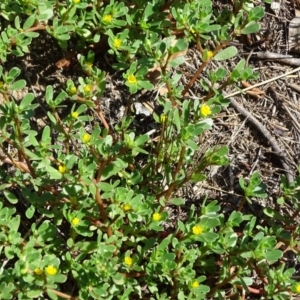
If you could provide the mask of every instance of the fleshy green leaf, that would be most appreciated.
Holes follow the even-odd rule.
[[[283,253],[282,252],[281,250],[275,249],[270,251],[269,251],[265,253],[265,258],[270,261],[276,261],[281,258]]]
[[[22,80],[19,80],[13,83],[9,88],[11,91],[15,91],[23,89],[26,85],[26,81],[24,79],[20,79]]]
[[[32,205],[26,210],[25,214],[28,219],[31,219],[33,216],[35,212],[35,206]]]
[[[20,109],[23,110],[25,109],[30,105],[34,98],[34,94],[30,93],[28,93],[28,95],[27,93],[21,102],[20,105]]]
[[[213,57],[213,60],[220,61],[229,59],[233,57],[237,54],[238,51],[236,47],[235,46],[231,46],[225,49],[224,49],[218,53]]]
[[[3,191],[4,195],[8,201],[12,204],[14,204],[18,203],[18,199],[14,194],[9,191],[4,191],[4,193]]]
[[[30,16],[26,19],[26,20],[23,25],[23,29],[26,30],[27,30],[34,24],[35,20],[35,16],[34,14]]]
[[[181,198],[173,198],[169,200],[169,203],[173,205],[180,206],[184,204],[185,202],[185,200]]]
[[[258,32],[260,29],[260,27],[259,23],[252,21],[253,22],[248,23],[245,28],[242,29],[241,33],[244,34],[250,34]]]

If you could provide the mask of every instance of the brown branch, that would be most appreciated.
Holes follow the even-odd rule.
[[[77,297],[74,297],[69,295],[56,290],[50,289],[48,290],[50,291],[56,295],[62,298],[72,300],[77,300]]]
[[[189,82],[185,87],[182,93],[182,96],[186,96],[185,95],[192,86],[198,77],[202,72],[206,66],[207,66],[210,61],[211,60],[207,60],[207,61],[202,63],[202,64],[198,69],[191,80]]]
[[[210,63],[211,59],[208,59],[204,62],[203,62],[196,72],[193,77],[185,87],[182,93],[182,96],[186,96],[185,95],[189,90],[197,79],[199,75],[203,72],[204,68]],[[213,56],[219,52],[222,49],[227,46],[228,42],[223,42],[223,43],[218,45],[214,50],[213,52]]]
[[[30,174],[30,170],[27,165],[23,162],[15,161],[17,160],[11,159],[9,158],[4,156],[0,156],[0,159],[5,163],[11,164],[15,166],[17,168],[22,172],[26,172]]]
[[[104,205],[101,198],[100,192],[98,187],[96,187],[96,202],[102,219],[103,223],[105,223],[107,219],[107,214],[105,210]],[[113,235],[112,230],[110,225],[109,225],[107,226],[106,227],[106,231],[108,235],[108,237],[111,237]]]
[[[26,30],[25,32],[33,32],[37,31],[46,30],[46,27],[48,26],[42,25],[37,25],[39,26],[32,27]],[[52,26],[50,26],[48,27],[52,28]]]

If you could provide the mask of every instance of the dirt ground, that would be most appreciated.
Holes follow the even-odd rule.
[[[267,81],[251,93],[240,94],[231,98],[235,100],[248,112],[259,121],[276,141],[286,159],[290,173],[294,176],[298,165],[300,165],[300,104],[299,95],[300,91],[299,72],[277,79],[274,78],[298,67],[300,63],[292,65],[281,63],[280,59],[270,60],[260,59],[258,54],[267,51],[297,58],[300,56],[300,51],[289,52],[294,42],[289,36],[289,26],[297,14],[297,3],[282,1],[273,7],[265,5],[266,14],[261,23],[260,33],[238,38],[231,43],[239,49],[239,55],[230,61],[222,62],[213,62],[210,69],[221,67],[231,70],[242,59],[246,59],[249,65],[261,74],[259,79],[250,83],[251,85]],[[239,198],[238,178],[242,176],[247,179],[256,171],[260,171],[263,181],[267,184],[270,197],[261,202],[257,201],[261,205],[271,205],[278,194],[278,187],[281,174],[285,174],[280,161],[280,157],[274,153],[269,141],[260,132],[259,128],[231,106],[215,117],[215,124],[213,130],[207,134],[205,141],[202,145],[203,151],[216,144],[228,146],[231,165],[227,167],[214,167],[208,170],[208,180],[204,183],[189,190],[189,198],[195,200],[208,191],[211,198],[215,198],[225,200]],[[22,58],[10,57],[4,65],[4,69],[8,70],[15,66],[19,67],[22,71],[21,77],[27,81],[27,87],[25,91],[19,92],[14,95],[17,99],[21,99],[27,91],[34,93],[41,106],[36,117],[37,127],[42,128],[45,124],[46,107],[43,99],[46,86],[51,84],[55,89],[64,88],[68,78],[76,81],[79,76],[85,76],[75,58],[69,59],[69,53],[62,50],[54,39],[42,31],[39,38],[33,41],[29,54]],[[96,55],[95,65],[106,73],[107,88],[100,102],[106,118],[113,124],[117,123],[127,110],[135,116],[137,131],[147,132],[153,128],[151,113],[151,108],[156,107],[157,91],[149,93],[141,92],[135,95],[130,95],[123,81],[121,72],[117,72],[111,68],[112,59],[105,51]],[[186,63],[180,67],[183,74],[182,84],[187,84],[201,63],[197,50],[192,44],[186,55]],[[197,81],[191,89],[190,97],[200,95],[203,91]],[[216,9],[222,9],[222,4],[217,2]],[[229,94],[236,90],[229,90],[225,92]],[[239,88],[246,88],[242,84]]]
[[[291,64],[282,59],[262,59],[258,53],[272,52],[300,59],[300,53],[295,46],[292,53],[293,44],[297,44],[296,38],[289,38],[289,26],[297,14],[297,5],[291,1],[282,0],[280,5],[273,7],[266,5],[266,14],[261,23],[261,31],[257,34],[238,38],[232,42],[239,50],[237,57],[229,61],[211,64],[210,68],[222,67],[231,70],[241,59],[245,58],[250,66],[260,73],[259,79],[249,84],[267,82],[258,87],[258,91],[236,95],[231,97],[258,121],[276,142],[282,151],[281,155],[285,160],[288,170],[283,167],[282,160],[273,148],[270,141],[261,133],[261,129],[248,118],[238,111],[235,106],[230,106],[215,117],[215,123],[212,131],[208,132],[202,144],[203,151],[216,144],[227,145],[229,149],[230,166],[224,167],[211,167],[208,171],[208,180],[199,184],[185,187],[181,192],[188,200],[187,209],[192,202],[197,206],[206,195],[210,199],[218,199],[226,211],[236,209],[241,199],[241,192],[238,181],[239,177],[249,178],[254,172],[258,171],[267,187],[269,197],[265,199],[258,199],[252,204],[244,208],[259,218],[263,216],[263,208],[267,206],[273,207],[279,193],[280,176],[288,172],[291,176],[295,176],[297,168],[300,164],[300,92],[299,71],[278,79],[273,79],[300,66],[300,62]],[[63,62],[68,59],[68,54],[61,50],[55,40],[42,32],[40,37],[33,43],[29,54],[22,58],[11,57],[4,65],[5,71],[14,66],[19,67],[22,71],[21,77],[27,81],[27,87],[25,92],[33,92],[41,105],[35,120],[37,128],[41,129],[45,126],[47,109],[44,102],[44,92],[47,85],[52,85],[56,88],[65,88],[65,84],[68,79],[76,80],[79,76],[84,76],[78,63],[72,60],[69,66]],[[111,66],[111,58],[105,53],[101,53],[96,56],[96,66],[106,72],[107,87],[101,102],[101,106],[107,120],[115,125],[127,110],[135,117],[135,123],[137,130],[143,133],[150,131],[154,126],[151,115],[151,108],[156,106],[157,91],[130,95],[122,79],[122,74],[113,70]],[[201,63],[198,53],[192,45],[186,55],[186,63],[181,66],[183,74],[182,83],[187,84]],[[191,96],[196,96],[202,93],[201,86],[196,82],[191,91]],[[14,96],[20,99],[24,95],[23,91]],[[174,210],[173,218],[176,219],[178,213]],[[236,90],[227,90],[228,95]],[[222,4],[216,4],[216,8],[220,8]]]
[[[202,145],[203,151],[216,144],[228,146],[231,165],[227,167],[213,167],[208,170],[208,180],[201,184],[188,188],[188,198],[195,200],[208,193],[209,197],[236,204],[239,200],[239,177],[249,178],[255,171],[259,171],[264,182],[268,187],[269,196],[266,200],[257,199],[257,204],[264,206],[272,205],[278,194],[280,176],[288,171],[282,167],[281,157],[285,157],[289,175],[293,178],[300,162],[300,128],[299,71],[278,79],[273,78],[297,68],[300,64],[291,65],[282,63],[280,59],[268,60],[259,58],[260,53],[270,52],[298,58],[300,53],[290,52],[295,41],[288,37],[289,25],[297,13],[297,6],[282,0],[281,5],[275,6],[266,5],[266,14],[261,23],[260,33],[238,38],[232,42],[239,50],[238,56],[231,60],[225,62],[213,62],[209,68],[214,69],[221,67],[231,70],[242,59],[246,59],[249,65],[261,74],[259,79],[247,84],[266,83],[247,93],[241,94],[231,97],[255,119],[259,122],[261,129],[250,118],[243,115],[233,105],[221,112],[215,119],[214,129],[208,133]],[[16,65],[23,71],[21,75],[27,82],[27,89],[14,95],[19,100],[27,92],[33,92],[41,105],[35,120],[39,129],[45,126],[47,108],[43,99],[46,86],[53,85],[56,89],[65,88],[65,84],[68,79],[72,79],[76,82],[77,78],[84,75],[78,62],[74,59],[69,60],[70,53],[65,52],[58,46],[56,41],[45,33],[41,33],[40,37],[33,42],[29,54],[22,58],[11,57],[3,66],[7,70]],[[113,125],[119,121],[127,110],[135,117],[135,124],[138,131],[144,133],[153,129],[151,108],[156,107],[157,91],[130,95],[123,81],[121,72],[117,72],[111,68],[112,57],[102,52],[96,55],[96,66],[106,72],[107,87],[101,102],[101,107],[105,114],[106,119]],[[201,63],[197,49],[191,46],[186,55],[186,63],[180,67],[183,74],[182,84],[187,84]],[[281,156],[276,154],[271,142],[260,132],[262,127],[277,144],[282,151]],[[203,91],[197,81],[191,89],[190,97],[200,95]],[[216,3],[216,9],[222,9],[222,4]],[[225,92],[229,94],[237,90],[232,89]],[[248,87],[242,84],[239,88]]]

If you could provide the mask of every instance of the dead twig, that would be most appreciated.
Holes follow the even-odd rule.
[[[278,79],[285,77],[289,75],[297,72],[300,71],[300,67],[299,67],[297,68],[296,68],[283,74],[272,78],[256,84],[246,88],[240,91],[235,92],[227,95],[226,97],[228,98],[242,93],[252,89],[256,87],[261,86],[268,83],[275,81]]]
[[[281,164],[286,176],[288,183],[292,183],[294,180],[293,173],[290,168],[285,159],[286,155],[284,150],[282,150],[275,139],[264,125],[260,123],[257,119],[232,97],[239,94],[265,84],[286,76],[295,72],[300,71],[300,66],[284,74],[274,77],[270,79],[251,86],[239,91],[229,94],[223,92],[224,98],[230,98],[231,102],[231,106],[251,123],[263,136],[270,144],[273,149],[274,153],[278,156]]]
[[[253,96],[261,99],[264,94],[265,96],[265,92],[257,88],[254,88],[245,92],[251,96]],[[244,88],[247,88],[251,86],[251,84],[245,81],[243,81],[241,82]]]
[[[267,51],[262,51],[260,52],[256,52],[254,56],[253,57],[263,60],[280,62],[284,64],[295,66],[300,66],[300,59],[298,58],[294,58],[293,56],[289,55],[285,55],[271,52]]]
[[[290,84],[287,84],[287,87],[289,87],[295,91],[299,93],[300,93],[300,86],[296,84],[292,84],[294,83]]]
[[[274,151],[274,153],[278,156],[287,179],[290,184],[294,181],[293,174],[290,168],[286,162],[285,159],[285,155],[284,150],[282,150],[275,139],[264,125],[262,124],[250,113],[240,104],[235,100],[236,99],[231,98],[231,106],[251,123],[269,142]],[[225,97],[228,98],[228,97],[225,93]]]

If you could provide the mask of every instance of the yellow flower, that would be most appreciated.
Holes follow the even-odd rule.
[[[55,266],[50,265],[46,267],[45,270],[46,274],[50,276],[56,275],[57,273],[57,268],[53,267]]]
[[[205,105],[207,104],[203,105],[200,107],[200,114],[204,117],[205,117],[211,114],[211,110],[209,106],[210,105]]]
[[[43,272],[44,271],[40,268],[35,268],[34,273],[37,275],[41,275]]]
[[[127,78],[128,82],[131,84],[136,84],[137,82],[137,80],[135,76],[133,75],[129,75]]]
[[[192,229],[193,234],[197,235],[201,235],[203,232],[203,227],[199,225],[195,225]]]
[[[157,213],[154,213],[152,217],[153,221],[159,221],[161,218],[161,214],[156,212]]]
[[[192,288],[196,288],[200,286],[199,285],[198,281],[194,281],[192,284]]]
[[[59,165],[58,170],[61,174],[65,174],[67,170],[65,165]]]
[[[74,86],[72,86],[69,90],[70,94],[75,95],[77,92],[77,88]]]
[[[80,3],[80,0],[73,0],[73,3],[76,4]]]
[[[127,266],[131,266],[133,262],[132,263],[132,258],[130,257],[126,257],[124,258],[124,262]]]
[[[93,65],[92,63],[88,62],[85,64],[86,68],[91,69]]]
[[[118,49],[119,48],[121,47],[122,41],[119,39],[115,39],[113,43],[114,47]]]
[[[211,59],[214,55],[212,51],[208,51],[207,54],[207,58],[210,59]]]
[[[73,119],[77,119],[79,114],[79,113],[75,111],[71,113],[71,115]]]
[[[126,212],[130,210],[132,209],[130,208],[132,208],[130,204],[127,203],[123,205],[123,210]]]
[[[85,85],[84,90],[85,93],[87,93],[91,92],[92,88],[91,85]]]
[[[72,204],[76,204],[77,202],[77,198],[74,196],[70,196],[70,201]]]
[[[79,224],[80,220],[79,218],[75,217],[71,222],[74,227],[75,225],[75,227]]]
[[[106,15],[103,17],[103,21],[109,23],[111,23],[113,19],[112,15],[108,14],[110,15]]]
[[[297,283],[294,288],[296,293],[300,294],[300,283]]]
[[[165,123],[167,119],[167,116],[164,114],[163,113],[160,117],[160,119],[161,123]]]
[[[91,139],[91,138],[90,134],[86,133],[85,133],[82,139],[84,143],[88,143]]]

